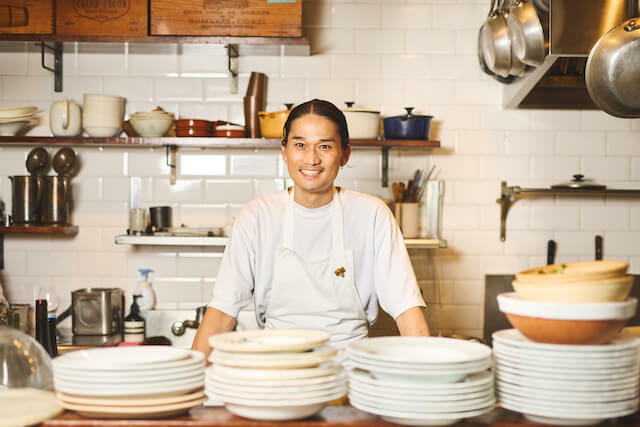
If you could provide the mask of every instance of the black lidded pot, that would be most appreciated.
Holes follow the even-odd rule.
[[[405,107],[407,112],[405,115],[388,117],[383,119],[384,130],[386,139],[405,139],[428,140],[431,123],[433,116],[429,115],[416,115],[412,114],[413,107]]]

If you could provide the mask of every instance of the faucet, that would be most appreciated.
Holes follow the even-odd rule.
[[[201,306],[196,309],[196,316],[195,320],[191,320],[179,321],[174,322],[171,329],[173,334],[176,336],[181,336],[185,334],[186,328],[190,328],[197,329],[201,322],[205,312],[206,312],[207,306]]]

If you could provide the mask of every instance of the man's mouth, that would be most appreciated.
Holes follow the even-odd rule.
[[[306,176],[316,176],[320,174],[322,172],[319,170],[314,170],[304,169],[300,169],[301,173]]]

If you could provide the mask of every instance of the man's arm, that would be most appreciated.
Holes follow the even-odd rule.
[[[397,317],[395,320],[402,336],[430,336],[429,328],[421,307],[417,306],[410,308]]]
[[[212,335],[232,331],[236,324],[236,318],[233,317],[213,307],[208,307],[196,333],[192,346],[192,350],[196,350],[203,353],[207,359],[212,350],[208,343],[208,339]]]

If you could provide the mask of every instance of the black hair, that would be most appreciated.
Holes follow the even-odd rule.
[[[341,147],[343,151],[347,151],[349,144],[349,137],[346,119],[342,111],[329,101],[317,99],[314,99],[298,105],[292,109],[284,125],[282,145],[286,145],[288,138],[291,124],[295,119],[308,114],[315,114],[326,118],[335,124],[341,139]]]

